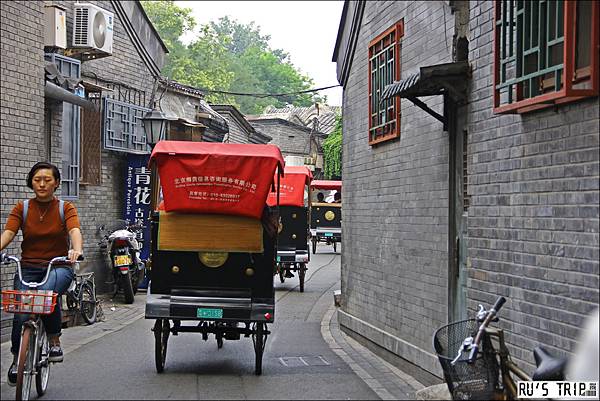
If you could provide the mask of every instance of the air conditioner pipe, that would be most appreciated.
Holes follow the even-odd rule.
[[[45,86],[45,97],[46,97],[74,104],[93,111],[98,111],[97,107],[94,103],[83,98],[51,82],[46,81]]]

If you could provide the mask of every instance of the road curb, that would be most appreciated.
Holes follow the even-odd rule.
[[[340,330],[338,336],[334,335],[331,330],[331,324],[337,309],[334,305],[331,305],[321,320],[321,335],[332,351],[338,355],[382,400],[392,400],[405,398],[407,394],[399,397],[398,392],[387,388],[383,382],[373,377],[372,373],[376,373],[378,378],[384,376],[373,366],[367,363],[363,365],[359,360],[361,355],[364,359],[375,361],[378,365],[382,366],[384,371],[393,375],[392,380],[397,388],[402,388],[408,385],[412,390],[412,398],[415,398],[415,392],[423,389],[424,385],[411,376],[392,365],[367,349],[351,338],[344,335]],[[348,354],[343,345],[350,348],[355,355]],[[390,377],[388,373],[386,377]]]

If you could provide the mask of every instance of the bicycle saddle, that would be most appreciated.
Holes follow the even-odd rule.
[[[567,359],[563,357],[558,358],[551,355],[545,348],[538,346],[533,351],[537,368],[533,374],[532,379],[535,381],[564,381],[564,372],[567,361]]]

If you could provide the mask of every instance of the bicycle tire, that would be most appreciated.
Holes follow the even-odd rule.
[[[49,380],[50,366],[48,358],[49,358],[49,343],[44,327],[40,327],[41,338],[40,345],[38,351],[38,357],[36,363],[38,367],[38,371],[35,377],[36,390],[39,397],[43,396],[47,389]]]
[[[82,284],[79,296],[79,308],[83,319],[86,323],[90,325],[94,323],[97,317],[97,304],[96,297],[93,285],[88,281],[86,281]]]
[[[31,371],[33,367],[31,341],[34,335],[30,326],[24,326],[22,332],[17,365],[17,373],[16,394],[15,398],[17,401],[24,400],[29,400],[30,391],[32,378]],[[28,374],[24,374],[27,370]]]

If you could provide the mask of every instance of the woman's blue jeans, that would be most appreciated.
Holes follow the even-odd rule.
[[[61,335],[62,317],[60,305],[61,303],[61,295],[65,293],[74,278],[74,273],[70,267],[60,266],[52,268],[47,282],[42,286],[36,289],[52,290],[58,293],[56,306],[53,313],[41,316],[48,335]],[[16,355],[19,350],[22,324],[29,318],[29,314],[14,314],[11,338],[12,345],[11,352]],[[40,268],[22,267],[22,271],[23,279],[28,282],[38,282],[42,281],[47,269]],[[15,273],[14,282],[14,289],[24,290],[28,288],[19,281],[18,273]]]

